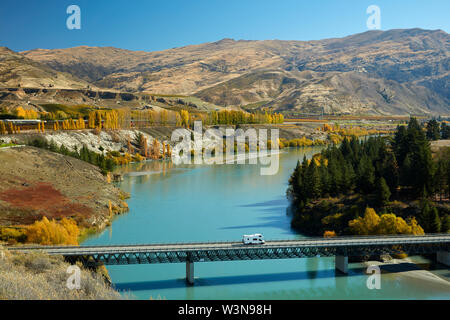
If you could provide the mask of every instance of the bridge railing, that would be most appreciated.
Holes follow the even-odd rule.
[[[391,240],[405,239],[405,242],[398,242],[398,244],[413,243],[439,243],[450,242],[450,234],[431,234],[423,236],[403,235],[371,236],[350,236],[329,238],[317,237],[311,238],[268,240],[265,245],[258,245],[246,246],[246,248],[253,248],[257,247],[266,248],[275,248],[280,245],[271,245],[271,243],[285,243],[296,242],[297,244],[287,245],[283,245],[283,247],[297,247],[299,242],[311,243],[312,245],[320,241],[316,246],[334,246],[365,245],[367,246],[385,244]],[[187,251],[198,250],[212,250],[227,249],[222,246],[217,246],[220,244],[241,244],[241,241],[210,241],[208,242],[186,242],[164,243],[131,244],[121,245],[116,245],[112,244],[108,245],[84,246],[27,246],[10,248],[13,250],[47,250],[51,251],[56,250],[73,249],[80,253],[88,253],[96,249],[104,249],[99,251],[109,252],[113,251],[118,253],[131,251],[135,252],[164,251],[164,246],[176,247],[178,246]],[[199,244],[204,248],[198,248]],[[150,247],[163,247],[161,248],[152,248]]]

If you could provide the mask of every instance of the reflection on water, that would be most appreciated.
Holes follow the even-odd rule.
[[[174,165],[168,161],[152,161],[133,164],[120,168],[125,180],[119,184],[122,189],[130,193],[132,197],[128,200],[130,212],[115,219],[111,227],[104,232],[87,240],[84,245],[233,240],[239,240],[243,234],[262,233],[266,239],[295,239],[305,237],[293,231],[290,226],[290,217],[286,213],[288,205],[285,195],[288,179],[298,160],[320,151],[320,146],[280,153],[280,171],[274,176],[260,176],[260,165],[236,164],[212,165]],[[373,299],[450,298],[449,287],[406,276],[406,271],[399,274],[382,274],[382,290],[369,290],[366,286],[367,277],[362,264],[351,264],[349,276],[341,276],[334,270],[334,258],[320,258],[219,262],[203,262],[195,264],[195,287],[185,286],[185,264],[165,264],[118,266],[109,266],[108,270],[116,288],[140,299],[160,296],[169,299]],[[441,274],[449,272],[446,268]]]
[[[115,173],[120,173],[124,175],[143,175],[153,173],[159,173],[166,174],[170,170],[174,168],[174,166],[172,162],[168,160],[162,161],[144,161],[135,163],[131,163],[127,165],[121,166],[117,169],[116,169]]]

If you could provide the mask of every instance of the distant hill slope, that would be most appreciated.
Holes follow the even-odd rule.
[[[450,113],[450,94],[449,85],[450,63],[450,35],[441,30],[403,29],[405,30],[371,31],[342,38],[313,41],[282,41],[276,40],[254,41],[224,39],[217,42],[189,46],[156,52],[132,51],[108,47],[81,47],[51,50],[37,49],[21,53],[26,57],[59,71],[68,72],[77,77],[101,87],[127,91],[142,91],[167,94],[195,95],[206,101],[224,106],[253,104],[273,107],[278,110],[292,110],[302,112],[371,113],[382,114],[433,113]]]
[[[43,64],[28,58],[5,47],[0,47],[0,86],[4,87],[43,88],[79,89],[85,89],[91,87],[95,87],[87,82],[79,79],[68,73],[57,71]]]

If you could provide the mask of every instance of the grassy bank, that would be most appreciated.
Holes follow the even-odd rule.
[[[0,245],[0,300],[98,300],[104,300],[121,299],[120,294],[111,288],[105,281],[104,275],[101,270],[94,271],[88,270],[80,266],[81,274],[80,289],[72,290],[67,287],[67,281],[71,274],[67,272],[69,265],[61,256],[53,256],[43,253],[12,253],[4,249]]]

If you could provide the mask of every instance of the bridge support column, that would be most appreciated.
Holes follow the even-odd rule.
[[[446,251],[438,251],[437,254],[437,260],[438,262],[447,266],[450,266],[450,252]]]
[[[187,260],[186,263],[186,280],[188,284],[193,285],[194,283],[194,262]]]
[[[348,273],[348,257],[346,256],[342,256],[338,255],[336,256],[335,257],[335,266],[336,270],[338,270],[343,273],[346,274]]]

